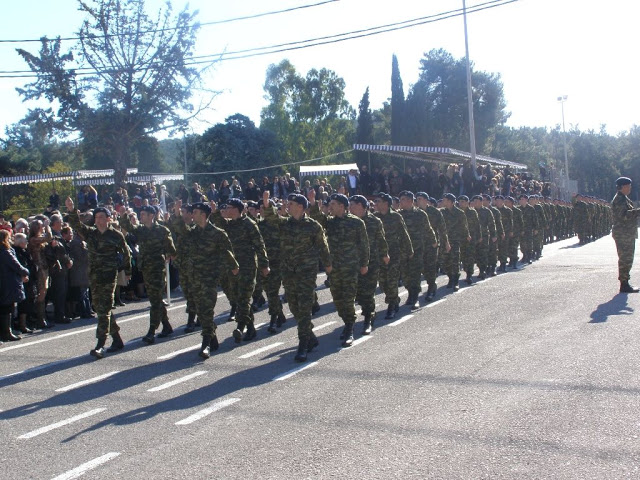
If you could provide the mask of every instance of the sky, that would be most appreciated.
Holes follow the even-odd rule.
[[[640,17],[640,2],[625,0],[520,0],[509,4],[468,15],[469,52],[475,69],[500,74],[510,117],[506,125],[554,128],[562,123],[562,112],[558,97],[565,94],[564,112],[566,128],[599,131],[604,124],[608,133],[618,134],[639,123],[640,97],[637,86],[640,68],[635,57],[638,40],[637,22]],[[206,87],[220,92],[209,109],[190,125],[197,134],[237,113],[245,114],[259,126],[261,109],[266,105],[263,87],[267,67],[288,58],[302,76],[311,68],[329,68],[346,81],[346,98],[356,110],[365,89],[369,86],[371,109],[379,108],[391,95],[391,61],[393,53],[397,55],[406,94],[419,75],[419,63],[425,52],[442,47],[458,59],[465,55],[463,21],[461,16],[393,32],[316,47],[239,60],[220,61],[206,77]],[[372,27],[461,8],[463,0],[340,0],[328,4],[244,21],[201,27],[195,54],[203,55],[285,43]],[[4,21],[0,40],[63,36],[72,36],[78,31],[82,18],[75,0],[1,0]],[[321,0],[190,0],[189,10],[198,10],[198,20],[203,23],[317,3]],[[28,105],[22,102],[16,91],[26,79],[0,79],[0,137],[4,136],[5,127],[20,120],[26,113]],[[0,43],[0,70],[27,70],[26,65],[14,50],[18,47],[36,53],[40,44]],[[154,12],[165,3],[159,0],[147,0],[147,11]],[[487,0],[466,0],[468,9]],[[172,0],[177,11],[186,5],[181,0]]]

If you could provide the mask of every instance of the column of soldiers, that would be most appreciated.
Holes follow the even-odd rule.
[[[394,208],[394,198],[382,192],[371,202],[363,196],[332,195],[326,206],[316,201],[314,189],[308,195],[290,194],[283,210],[264,192],[262,202],[246,206],[237,198],[218,208],[215,202],[187,205],[177,201],[165,226],[143,207],[140,222],[124,213],[119,217],[122,228],[136,235],[140,248],[138,260],[151,303],[149,332],[142,339],[147,345],[155,342],[157,328],[162,324],[161,338],[173,333],[162,298],[166,260],[175,256],[187,305],[186,333],[202,325],[202,346],[197,354],[205,360],[219,347],[214,317],[218,286],[222,287],[232,307],[231,319],[238,323],[232,334],[236,343],[255,339],[254,312],[256,301],[266,291],[270,320],[267,332],[276,334],[286,321],[279,293],[282,285],[297,326],[299,345],[294,359],[302,363],[319,342],[313,331],[312,317],[317,309],[316,282],[319,264],[325,269],[336,310],[345,324],[340,337],[343,348],[353,345],[357,302],[363,310],[363,335],[371,334],[375,321],[375,291],[379,284],[387,306],[385,319],[394,319],[400,308],[399,284],[406,286],[410,310],[420,309],[421,277],[428,283],[424,301],[429,302],[436,296],[438,272],[448,275],[447,288],[458,292],[461,270],[466,274],[465,282],[470,286],[477,265],[479,280],[539,259],[545,244],[578,233],[581,243],[608,233],[612,210],[601,202],[577,196],[575,204],[523,195],[516,199],[512,197],[477,195],[471,198],[446,193],[440,202],[423,192],[402,191]],[[122,234],[109,227],[106,212],[98,209],[94,230],[81,226],[72,212],[71,221],[88,243],[92,266],[100,264],[91,278],[99,306],[98,343],[91,355],[102,359],[106,337],[111,334],[115,342],[108,351],[117,351],[124,347],[111,311],[114,284],[112,255],[124,253]],[[125,255],[125,272],[130,273],[130,259]],[[68,201],[67,210],[74,212],[73,202]]]

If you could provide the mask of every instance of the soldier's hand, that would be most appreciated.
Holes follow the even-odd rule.
[[[504,232],[501,236],[501,239],[504,240],[505,236]]]
[[[327,274],[331,274],[332,270],[332,266],[327,266],[325,267],[325,271]]]
[[[432,244],[432,248],[436,248],[438,247],[438,243],[437,241]]]
[[[73,211],[74,209],[74,204],[73,200],[69,197],[68,196],[65,200],[65,205],[68,211]]]
[[[262,197],[263,201],[263,204],[265,208],[269,207],[269,201],[270,195],[269,190],[265,190],[263,193]]]
[[[270,272],[270,268],[268,267],[264,267],[266,268],[263,268],[261,272],[262,272],[263,277],[267,277],[268,276]]]
[[[360,268],[360,274],[362,275],[366,275],[368,271],[368,266],[364,266]]]
[[[234,276],[237,276],[239,273],[239,268],[235,268],[237,269],[234,269],[231,271]]]
[[[497,237],[492,237],[491,239],[492,243],[495,243],[497,241]]]
[[[446,251],[447,253],[450,252],[451,248],[451,244],[449,243],[447,243],[446,246]]]
[[[514,235],[513,231],[512,233],[511,231],[509,234],[509,237],[513,237]]]
[[[388,265],[390,261],[390,259],[389,255],[386,255],[386,256],[382,258],[383,263],[386,265]]]

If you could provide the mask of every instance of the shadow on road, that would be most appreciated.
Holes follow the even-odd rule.
[[[612,299],[605,303],[599,305],[591,314],[589,323],[603,323],[607,321],[610,316],[614,316],[633,315],[634,309],[627,305],[627,294],[617,294]]]

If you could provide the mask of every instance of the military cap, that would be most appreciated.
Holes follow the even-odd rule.
[[[333,194],[330,196],[330,200],[334,200],[340,203],[346,208],[347,208],[349,203],[349,199],[345,195],[341,194]]]
[[[469,197],[465,195],[461,195],[458,197],[458,201],[462,201],[469,202]]]
[[[426,192],[419,192],[415,194],[416,198],[426,198],[424,199],[429,200],[430,197],[429,196]]]
[[[385,193],[379,193],[378,196],[379,199],[386,202],[389,205],[391,205],[393,200],[391,196],[389,194]]]
[[[194,212],[193,211],[193,205],[188,203],[184,203],[183,205],[182,203],[181,209],[183,209],[190,213]]]
[[[632,181],[630,178],[626,177],[619,177],[615,182],[617,187],[620,188],[624,186],[628,185],[632,183]]]
[[[354,195],[349,198],[349,202],[352,203],[356,203],[360,204],[363,208],[368,208],[369,204],[367,198],[361,195]]]
[[[489,201],[491,200],[491,196],[487,194],[482,194],[482,196],[481,196],[483,200],[489,200]]]
[[[519,195],[518,200],[524,199],[523,198],[527,200],[529,199],[529,196],[525,194]]]
[[[211,207],[206,203],[202,202],[198,202],[191,205],[191,207],[192,211],[197,209],[203,212],[208,215],[211,213]]]
[[[496,200],[504,200],[505,198],[505,197],[501,195],[497,195],[493,198]]]
[[[472,201],[479,200],[483,200],[482,195],[475,195],[471,198]]]
[[[289,202],[294,202],[298,204],[303,206],[304,209],[308,208],[309,203],[307,199],[304,195],[292,193],[287,197]]]
[[[450,193],[446,193],[445,195],[444,193],[443,199],[447,199],[455,203],[456,202],[456,198],[454,194]]]
[[[154,215],[156,214],[156,211],[154,207],[150,205],[146,205],[148,206],[143,206],[140,208],[140,212],[145,212]]]
[[[111,217],[111,212],[107,209],[103,207],[99,207],[93,210],[94,219],[98,213],[104,213],[106,217]]]
[[[505,197],[506,202],[507,201],[511,201],[509,202],[515,203],[515,199],[512,196],[509,196]]]
[[[394,202],[399,202],[399,197],[395,196],[393,196],[392,199]]]
[[[232,198],[227,201],[227,207],[232,207],[236,208],[239,212],[243,211],[245,207],[243,202],[240,199],[236,198]]]
[[[247,208],[259,208],[258,202],[249,200],[251,201],[247,201]]]
[[[415,198],[415,196],[413,192],[406,190],[399,192],[399,197],[407,197],[412,199],[413,201]]]
[[[429,197],[429,201],[432,205],[437,206],[438,202],[439,201],[434,198],[436,197]]]

